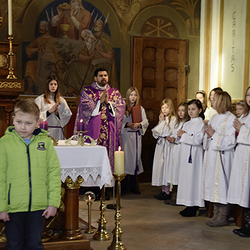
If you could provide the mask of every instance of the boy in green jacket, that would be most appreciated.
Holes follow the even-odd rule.
[[[14,109],[13,126],[8,127],[4,135],[0,140],[0,220],[5,221],[5,232],[7,240],[6,249],[43,249],[42,238],[45,219],[55,215],[60,204],[60,194],[61,186],[59,161],[51,140],[47,135],[47,131],[37,128],[39,125],[39,109],[32,99],[18,101]]]

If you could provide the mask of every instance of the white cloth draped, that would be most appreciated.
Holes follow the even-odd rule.
[[[110,186],[114,186],[114,179],[112,174],[106,147],[97,145],[95,146],[55,146],[55,149],[58,156],[61,168],[61,179],[64,183],[66,177],[70,176],[75,183],[77,177],[80,175],[84,180],[81,186],[99,186],[101,190],[103,185]]]
[[[40,119],[49,121],[48,122],[48,126],[55,126],[59,128],[53,128],[49,127],[48,130],[48,134],[52,136],[55,140],[59,140],[64,139],[63,129],[62,129],[69,121],[72,114],[65,99],[62,97],[60,97],[60,103],[58,109],[59,119],[54,112],[52,113],[47,117],[47,111],[49,111],[56,103],[52,97],[50,97],[50,103],[45,102],[44,98],[44,94],[42,94],[35,99],[35,103],[36,103],[40,110]]]
[[[143,172],[143,167],[141,159],[142,143],[142,137],[145,133],[149,124],[146,115],[145,109],[141,106],[141,114],[142,118],[141,127],[135,130],[133,130],[128,127],[125,128],[126,123],[132,123],[132,117],[131,113],[129,116],[124,115],[121,133],[122,149],[124,152],[124,172],[127,174],[131,175],[135,175],[135,170],[138,163],[138,168],[137,175]]]

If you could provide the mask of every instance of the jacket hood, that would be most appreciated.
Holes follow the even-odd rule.
[[[34,136],[47,136],[48,134],[49,133],[45,130],[38,128],[36,128],[33,133]],[[5,134],[6,135],[12,135],[14,134],[21,138],[19,134],[16,131],[14,127],[15,126],[10,126],[6,129]]]

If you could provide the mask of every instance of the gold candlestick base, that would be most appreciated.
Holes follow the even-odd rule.
[[[69,139],[65,140],[65,144],[68,145],[73,145],[78,146],[78,145],[82,146],[86,146],[88,145],[92,146],[97,145],[97,140],[94,140],[89,136],[84,135],[84,133],[89,132],[87,131],[77,131],[77,134],[71,136]],[[89,144],[90,143],[85,143],[86,139],[90,139],[91,143]],[[77,142],[77,144],[72,144],[72,140],[76,140]]]
[[[8,35],[7,37],[9,41],[9,51],[8,55],[9,59],[9,69],[8,67],[9,71],[8,74],[7,79],[17,79],[17,78],[14,74],[13,62],[13,58],[14,54],[12,48],[12,41],[14,38],[14,36],[12,35]]]
[[[82,130],[80,133],[79,131],[78,145],[84,146],[85,139],[83,135],[85,131],[83,132]]]
[[[115,217],[115,227],[112,232],[113,234],[113,240],[111,244],[107,249],[110,250],[126,250],[126,248],[123,244],[121,238],[122,231],[120,225],[121,216],[120,209],[120,197],[121,181],[125,178],[126,174],[116,175],[118,174],[113,174],[116,180],[116,213],[114,219]]]
[[[103,186],[101,192],[101,200],[100,211],[101,211],[99,220],[98,221],[98,229],[94,235],[93,238],[95,240],[101,241],[105,241],[110,239],[110,237],[107,231],[106,230],[106,224],[107,222],[104,216],[105,214],[105,186]]]

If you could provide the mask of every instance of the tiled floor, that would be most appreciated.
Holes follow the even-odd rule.
[[[153,187],[148,183],[140,184],[141,195],[128,194],[121,197],[121,215],[122,241],[128,250],[155,250],[176,249],[181,250],[186,249],[209,250],[213,249],[242,250],[250,249],[250,238],[242,238],[232,233],[232,229],[236,228],[233,220],[230,220],[230,225],[218,228],[213,228],[206,225],[205,221],[209,219],[205,215],[205,210],[201,209],[199,217],[185,218],[178,214],[184,208],[181,206],[174,206],[166,205],[161,201],[155,200],[152,196],[160,192],[160,187]],[[111,243],[113,236],[111,232],[115,225],[114,217],[115,210],[106,209],[105,213],[105,217],[107,221],[107,230],[112,239],[108,241],[96,241],[92,240],[93,234],[85,235],[90,241],[91,249],[98,250],[106,250]],[[100,202],[96,200],[92,206],[92,226],[98,227],[96,222],[100,216],[100,210],[99,212]],[[82,218],[87,221],[87,206],[85,202],[80,201],[80,213]],[[106,201],[106,205],[112,203],[112,201]]]

